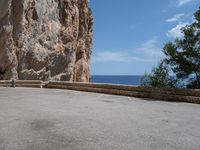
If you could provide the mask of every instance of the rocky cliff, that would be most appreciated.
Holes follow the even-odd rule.
[[[0,79],[11,79],[11,78],[27,80],[33,80],[37,79],[44,80],[80,81],[85,82],[89,81],[90,74],[89,63],[91,53],[92,41],[92,16],[87,0],[0,0]]]

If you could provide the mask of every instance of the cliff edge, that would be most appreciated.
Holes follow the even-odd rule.
[[[90,77],[90,70],[89,63],[92,46],[92,15],[87,0],[0,0],[0,79],[8,80],[13,78],[23,80],[54,80],[71,81],[88,82]]]

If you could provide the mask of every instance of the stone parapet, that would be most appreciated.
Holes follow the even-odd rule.
[[[200,104],[200,90],[184,89],[176,89],[160,88],[144,87],[130,86],[124,85],[104,84],[82,83],[62,82],[57,82],[51,81],[46,84],[46,88],[50,88],[65,89],[82,91],[91,92],[101,93],[117,95],[135,97],[150,99],[155,100],[160,100],[178,102],[184,102],[195,103]]]
[[[200,90],[198,89],[189,89],[171,88],[156,88],[152,87],[134,86],[125,85],[113,84],[95,83],[91,83],[73,82],[55,81],[51,81],[47,83],[49,84],[47,85],[59,85],[72,86],[85,87],[109,89],[123,90],[128,91],[133,91],[142,92],[153,93],[168,94],[174,95],[189,96],[200,96]]]
[[[160,88],[145,87],[135,86],[122,85],[98,83],[85,83],[73,82],[57,81],[53,81],[43,82],[39,80],[18,80],[16,81],[15,82],[15,86],[18,87],[27,87],[42,88],[63,89],[81,91],[99,93],[118,95],[142,98],[148,100],[158,100],[163,101],[180,102],[184,102],[200,104],[200,90],[196,89],[180,89]],[[12,81],[2,80],[4,81],[0,81],[0,87],[12,87]]]
[[[16,87],[31,87],[38,88],[42,88],[42,84],[43,82],[39,80],[16,80],[15,84],[16,82]]]
[[[11,87],[12,85],[12,81],[10,80],[0,80],[0,87]]]

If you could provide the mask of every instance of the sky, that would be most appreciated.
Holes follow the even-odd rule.
[[[193,22],[194,20],[193,13],[198,10],[200,4],[200,0],[90,0],[90,6],[92,10],[94,19],[93,36],[93,50],[91,62],[91,75],[142,75],[146,72],[149,73],[159,62],[164,57],[162,50],[164,43],[175,40],[176,37],[181,38],[182,36],[180,29],[184,26]]]

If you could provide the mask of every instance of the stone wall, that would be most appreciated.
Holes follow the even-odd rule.
[[[145,87],[135,86],[120,85],[110,84],[105,84],[85,83],[79,83],[61,82],[51,81],[47,83],[46,82],[46,87],[49,88],[65,89],[81,91],[92,92],[109,94],[125,96],[136,97],[144,99],[159,100],[169,101],[174,102],[186,102],[200,104],[200,90],[196,89],[180,89],[160,88]]]
[[[55,81],[46,82],[38,81],[34,80],[34,81],[27,80],[29,81],[18,81],[17,79],[16,83],[16,87],[30,87],[45,88],[60,89],[75,90],[80,91],[91,92],[109,94],[125,96],[136,97],[148,100],[158,100],[162,101],[181,102],[186,102],[200,104],[200,90],[196,89],[178,89],[158,88],[142,87],[130,86],[122,85],[104,84],[84,83],[65,82]],[[0,81],[0,87],[11,87],[12,83],[11,81]]]

